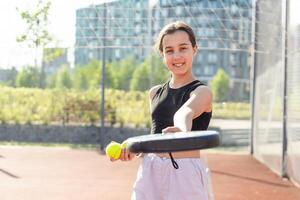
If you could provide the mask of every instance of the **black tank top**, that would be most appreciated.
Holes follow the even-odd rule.
[[[173,117],[176,112],[190,97],[190,93],[198,87],[204,84],[199,81],[200,80],[196,80],[188,84],[179,88],[175,89],[169,87],[169,81],[160,87],[155,94],[152,100],[152,111],[151,109],[152,123],[151,134],[161,133],[163,129],[169,126],[173,126]],[[212,112],[205,112],[193,120],[192,125],[192,130],[207,130],[211,117]]]

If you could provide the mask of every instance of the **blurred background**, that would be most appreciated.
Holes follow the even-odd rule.
[[[150,87],[167,81],[170,76],[164,66],[160,57],[153,49],[156,38],[162,27],[168,23],[177,20],[184,21],[192,27],[196,35],[200,52],[194,57],[193,74],[212,89],[214,95],[213,116],[210,128],[220,131],[223,141],[222,148],[232,148],[247,151],[283,177],[289,177],[299,183],[300,179],[299,167],[300,163],[300,124],[300,67],[300,15],[296,12],[300,5],[297,0],[131,0],[108,1],[78,0],[70,1],[48,0],[24,1],[13,0],[0,2],[0,21],[4,29],[0,33],[0,124],[0,143],[51,143],[97,145],[102,149],[112,139],[119,141],[133,135],[148,134],[150,126],[149,104],[147,91]]]

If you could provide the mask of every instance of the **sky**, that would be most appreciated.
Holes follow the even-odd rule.
[[[24,32],[26,27],[24,23],[16,10],[16,6],[21,10],[28,10],[33,9],[36,4],[37,0],[11,0],[7,1],[0,1],[0,23],[2,26],[0,33],[0,68],[9,68],[14,65],[18,69],[27,64],[33,64],[34,51],[30,51],[21,44],[16,42],[16,37]],[[75,40],[75,21],[76,17],[75,13],[76,9],[94,4],[99,4],[109,0],[52,0],[52,4],[50,9],[49,18],[50,23],[49,27],[49,31],[58,42],[59,47],[69,47],[73,45]]]

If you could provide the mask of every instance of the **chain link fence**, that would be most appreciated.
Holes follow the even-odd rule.
[[[255,51],[253,105],[253,149],[255,157],[264,163],[274,171],[285,177],[289,177],[296,182],[300,183],[300,174],[298,169],[300,161],[300,128],[299,123],[300,117],[300,90],[299,83],[300,71],[299,67],[300,27],[300,20],[297,21],[297,12],[292,12],[293,8],[298,4],[295,0],[286,1],[282,0],[258,0],[256,3],[255,36]]]

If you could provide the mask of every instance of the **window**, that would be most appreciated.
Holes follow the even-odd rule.
[[[207,75],[212,75],[213,73],[213,66],[209,65],[208,65],[204,67],[204,74]]]
[[[200,66],[198,66],[194,68],[194,73],[197,75],[201,75],[201,70]]]
[[[89,12],[89,18],[93,18],[91,19],[95,18],[96,14],[95,12]]]
[[[192,6],[191,11],[192,14],[197,16],[198,15],[200,11],[198,7],[193,7]]]
[[[120,38],[118,38],[115,40],[115,44],[118,46],[121,45],[121,41]]]
[[[203,36],[201,37],[205,36],[203,30],[203,28],[199,28],[198,27],[197,32],[198,37],[200,37]]]
[[[208,62],[211,63],[216,63],[217,61],[217,54],[215,53],[209,53],[208,56]]]
[[[179,7],[179,6],[175,8],[175,11],[176,15],[181,15],[183,10],[182,11],[182,7]]]
[[[191,17],[187,17],[189,18],[186,18],[186,21],[188,25],[192,26],[191,22],[192,24],[192,20]]]
[[[93,52],[89,51],[88,53],[88,57],[89,59],[93,58]]]
[[[208,47],[215,48],[219,47],[218,46],[218,42],[216,41],[208,41]]]
[[[140,25],[136,25],[135,30],[136,35],[137,34],[141,33],[141,26]]]
[[[202,55],[204,54],[201,53],[197,55],[197,59],[196,59],[198,63],[199,63],[203,62],[203,56]]]
[[[230,31],[229,34],[230,38],[233,39],[234,39],[234,31]]]
[[[231,9],[231,14],[233,15],[237,15],[238,11],[238,8],[236,4],[232,4]]]
[[[211,0],[209,1],[208,1],[210,9],[211,8],[217,8],[218,6],[218,2],[216,1]]]
[[[167,17],[168,15],[168,10],[167,9],[163,9],[162,12],[161,12],[163,17]]]
[[[161,4],[162,6],[166,6],[167,4],[167,0],[161,0]]]
[[[215,30],[212,28],[207,28],[206,32],[207,36],[212,36],[210,37],[215,36]]]
[[[236,65],[236,58],[235,54],[230,54],[230,64],[232,65]]]
[[[115,56],[117,59],[120,58],[120,49],[116,49],[118,50],[115,50]]]

